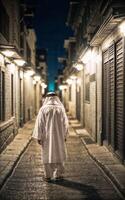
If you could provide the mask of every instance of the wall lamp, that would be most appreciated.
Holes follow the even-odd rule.
[[[64,90],[67,89],[67,85],[60,85],[59,88],[60,90]]]
[[[41,85],[43,88],[47,88],[47,85],[43,82],[42,81]]]
[[[23,59],[18,51],[15,46],[9,45],[2,45],[4,44],[0,45],[0,50],[1,54],[2,54],[6,57],[12,60],[13,61],[15,61],[13,62],[19,66],[24,66],[26,63],[27,62],[23,60],[25,59]]]
[[[83,68],[83,63],[81,62],[79,62],[74,65],[72,66],[79,71],[81,71]]]
[[[38,75],[34,75],[34,79],[36,82],[40,81],[41,77]]]

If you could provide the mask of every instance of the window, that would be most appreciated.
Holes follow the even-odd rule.
[[[0,121],[4,121],[5,119],[5,73],[2,71],[0,71]]]
[[[11,74],[11,114],[13,117],[14,113],[14,94],[13,96],[14,92],[14,81],[13,74]]]
[[[86,101],[90,101],[90,76],[91,75],[87,74],[85,76],[85,99]]]
[[[0,1],[0,33],[5,37],[8,42],[9,40],[9,17],[4,6],[3,5],[1,0]]]

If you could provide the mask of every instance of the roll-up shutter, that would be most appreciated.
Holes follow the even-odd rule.
[[[116,119],[116,130],[115,141],[116,149],[121,157],[123,157],[123,153],[124,139],[123,134],[124,128],[124,64],[123,47],[123,38],[116,43],[116,92]]]
[[[125,71],[124,67],[124,39],[121,39],[109,47],[103,54],[103,100],[102,104],[103,106],[102,114],[103,116],[103,140],[107,141],[108,145],[110,144],[116,153],[119,155],[121,159],[124,159],[125,138],[124,134],[125,108],[125,97],[124,99],[125,91],[125,79],[124,75]]]
[[[109,99],[109,111],[108,109],[109,115],[109,130],[108,139],[108,143],[112,145],[113,148],[114,146],[114,123],[115,107],[114,109],[115,103],[114,105],[115,101],[115,60],[114,58],[115,48],[114,44],[110,46],[109,49],[109,95],[108,93]]]
[[[114,44],[112,44],[103,54],[103,134],[104,138],[103,139],[107,141],[108,144],[112,143],[113,146],[114,130],[114,94],[115,80],[114,76],[115,72],[114,67],[115,67],[114,63]]]
[[[108,104],[109,106],[108,101],[109,101],[108,98],[108,85],[109,81],[108,74],[108,50],[104,52],[103,55],[103,139],[106,140],[108,139],[109,125],[109,124],[108,121],[109,123],[108,117],[109,119]]]

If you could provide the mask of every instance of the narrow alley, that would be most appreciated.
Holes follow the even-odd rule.
[[[113,200],[125,200],[125,0],[10,0],[0,0],[0,200]],[[43,155],[41,160],[41,145]],[[63,177],[64,167],[65,172]],[[65,168],[63,165],[65,161]]]
[[[65,164],[66,170],[64,176],[64,181],[53,181],[49,183],[45,182],[43,178],[44,177],[43,172],[43,166],[41,162],[41,150],[40,145],[38,145],[35,140],[31,140],[26,149],[20,158],[9,177],[7,178],[4,185],[1,190],[0,195],[0,200],[41,200],[39,199],[48,200],[57,200],[55,199],[62,200],[66,200],[71,199],[78,200],[82,199],[89,200],[120,200],[124,199],[123,197],[113,184],[111,182],[107,176],[100,168],[96,162],[91,158],[86,149],[80,137],[76,133],[74,129],[70,126],[70,135],[66,143],[67,149],[67,160]],[[24,140],[21,142],[24,143]]]

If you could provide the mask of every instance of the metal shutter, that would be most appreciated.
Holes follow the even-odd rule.
[[[114,141],[114,97],[115,79],[115,67],[114,54],[115,50],[114,48],[114,44],[112,44],[103,54],[103,134],[104,138],[103,139],[107,141],[107,143],[112,145],[113,147]]]
[[[114,103],[115,99],[115,62],[114,57],[115,49],[114,44],[110,46],[109,49],[109,95],[108,93],[109,97],[109,111],[108,109],[109,115],[109,128],[108,139],[108,143],[111,143],[112,147],[114,147],[114,114],[115,110],[114,108],[115,104],[114,106],[115,101]]]
[[[116,43],[116,129],[115,144],[116,149],[122,158],[123,154],[123,143],[124,145],[123,131],[124,121],[123,123],[124,117],[124,69],[123,48],[123,38]]]
[[[103,139],[106,140],[108,139],[108,135],[109,129],[108,120],[109,116],[108,118],[109,115],[108,110],[108,84],[109,80],[108,75],[108,50],[104,52],[103,55],[103,114],[102,112],[103,116]]]

